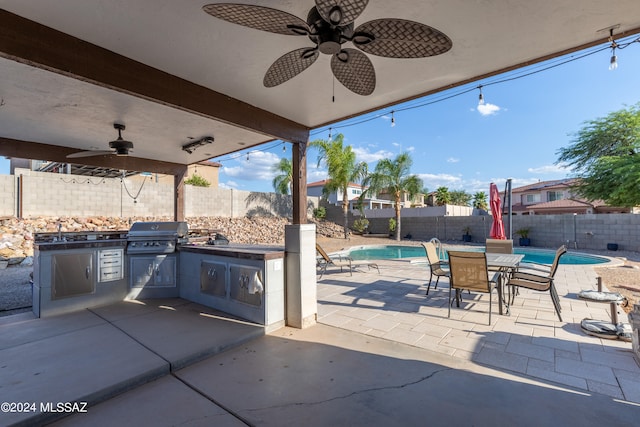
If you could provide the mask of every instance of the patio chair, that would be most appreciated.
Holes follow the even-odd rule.
[[[426,293],[428,296],[433,276],[436,275],[436,281],[434,289],[437,289],[438,282],[440,277],[450,277],[450,271],[443,269],[443,265],[448,264],[444,261],[440,260],[434,243],[430,241],[431,242],[424,243],[423,241],[422,245],[425,249],[428,263],[430,270],[430,275],[428,287]]]
[[[486,253],[496,253],[513,254],[513,239],[500,240],[502,239],[486,239]]]
[[[343,267],[348,267],[351,276],[353,267],[361,265],[366,265],[370,268],[375,268],[380,275],[379,267],[377,263],[373,261],[363,260],[354,260],[350,257],[342,255],[336,256],[329,256],[325,250],[320,245],[316,243],[316,250],[319,255],[317,258],[317,267],[320,271],[320,275],[319,279],[321,279],[327,268],[327,266],[332,265],[340,268],[341,272],[343,271]]]
[[[455,290],[455,296],[458,307],[459,305],[461,291],[465,289],[474,292],[489,293],[489,325],[491,325],[492,303],[492,292],[495,287],[498,291],[500,300],[500,292],[498,286],[498,280],[500,273],[496,273],[490,278],[486,260],[486,254],[482,252],[454,251],[448,251],[451,278],[450,279],[449,304],[448,317],[450,317],[452,301],[451,296],[452,290]]]
[[[549,291],[557,316],[562,322],[560,301],[554,283],[554,277],[557,270],[560,258],[567,252],[566,246],[562,245],[557,251],[553,262],[547,274],[543,275],[535,274],[522,271],[514,272],[509,279],[506,284],[510,292],[511,298],[510,305],[515,299],[515,292],[519,287],[530,289],[537,291]]]

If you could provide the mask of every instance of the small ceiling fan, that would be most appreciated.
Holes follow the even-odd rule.
[[[315,45],[294,50],[278,58],[266,72],[263,82],[265,87],[273,87],[283,83],[299,74],[315,62],[320,53],[331,55],[331,69],[337,80],[354,93],[365,96],[373,92],[376,85],[376,77],[374,68],[368,57],[360,51],[379,56],[393,58],[414,58],[434,56],[447,52],[452,46],[452,41],[447,35],[429,26],[409,20],[390,18],[377,19],[362,24],[354,29],[354,20],[363,12],[369,0],[315,0],[315,6],[309,11],[306,22],[294,15],[279,10],[266,7],[246,4],[218,3],[203,6],[204,12],[229,22],[255,29],[279,34],[307,36]],[[359,50],[342,46],[349,41]]]
[[[82,151],[70,154],[65,157],[70,158],[79,158],[106,155],[126,156],[129,154],[129,150],[133,150],[133,143],[129,141],[124,140],[121,135],[121,132],[125,130],[125,124],[114,123],[114,128],[118,130],[118,138],[115,140],[108,143],[111,150],[94,150]]]

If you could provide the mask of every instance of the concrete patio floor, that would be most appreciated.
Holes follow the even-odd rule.
[[[3,402],[36,402],[36,411],[0,413],[0,425],[90,425],[95,426],[244,425],[511,425],[633,425],[637,422],[640,405],[640,369],[632,356],[630,343],[597,339],[583,334],[576,325],[583,317],[608,318],[607,306],[579,301],[574,295],[580,288],[595,287],[595,275],[589,267],[560,267],[559,288],[565,322],[556,320],[548,294],[521,292],[509,317],[496,315],[488,327],[487,302],[466,295],[462,308],[452,308],[452,319],[447,319],[447,281],[426,296],[426,267],[402,261],[381,262],[381,272],[363,270],[350,275],[332,269],[319,283],[319,324],[304,330],[285,328],[266,334],[263,328],[179,299],[121,303],[46,319],[35,319],[26,314],[0,319],[0,394]],[[41,412],[41,403],[89,402],[84,413]]]
[[[565,385],[619,399],[640,403],[640,368],[633,356],[631,343],[618,340],[601,339],[584,334],[579,326],[582,319],[610,320],[609,304],[588,302],[577,297],[578,292],[584,289],[597,289],[596,274],[591,266],[561,265],[556,274],[556,286],[561,301],[563,322],[558,321],[548,292],[537,292],[521,289],[508,315],[498,315],[497,294],[493,295],[493,322],[488,326],[489,294],[464,294],[461,308],[451,307],[451,317],[447,319],[449,286],[447,277],[441,278],[437,290],[432,285],[429,295],[425,295],[429,273],[427,264],[414,264],[407,260],[390,260],[380,262],[380,275],[363,267],[350,276],[335,268],[318,283],[319,323],[422,348],[503,371],[522,374],[541,380]],[[620,309],[619,320],[628,324],[627,315]]]

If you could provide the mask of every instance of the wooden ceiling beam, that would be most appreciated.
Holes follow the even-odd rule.
[[[65,156],[79,151],[78,149],[27,141],[18,140],[0,137],[0,155],[15,158],[33,159],[93,166],[132,171],[158,173],[170,175],[175,175],[184,171],[185,165],[174,163],[140,158],[131,156],[104,155],[89,157],[69,159]]]

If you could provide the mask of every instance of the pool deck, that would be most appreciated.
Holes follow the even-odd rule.
[[[453,358],[472,362],[504,372],[508,372],[634,402],[640,403],[640,367],[634,357],[630,342],[602,339],[584,334],[580,328],[580,321],[585,318],[610,320],[609,304],[588,302],[577,298],[577,293],[584,289],[597,289],[596,275],[592,267],[583,265],[561,265],[556,274],[556,286],[561,301],[563,322],[558,321],[548,292],[538,292],[522,289],[512,305],[510,315],[498,315],[495,294],[492,323],[488,325],[488,294],[464,294],[461,308],[451,308],[451,318],[447,318],[448,278],[441,278],[437,289],[431,288],[429,295],[425,295],[429,276],[428,266],[405,260],[380,260],[380,274],[362,269],[350,276],[335,269],[327,273],[318,284],[318,319],[320,323],[441,353]],[[627,315],[619,309],[619,320],[628,324]]]

